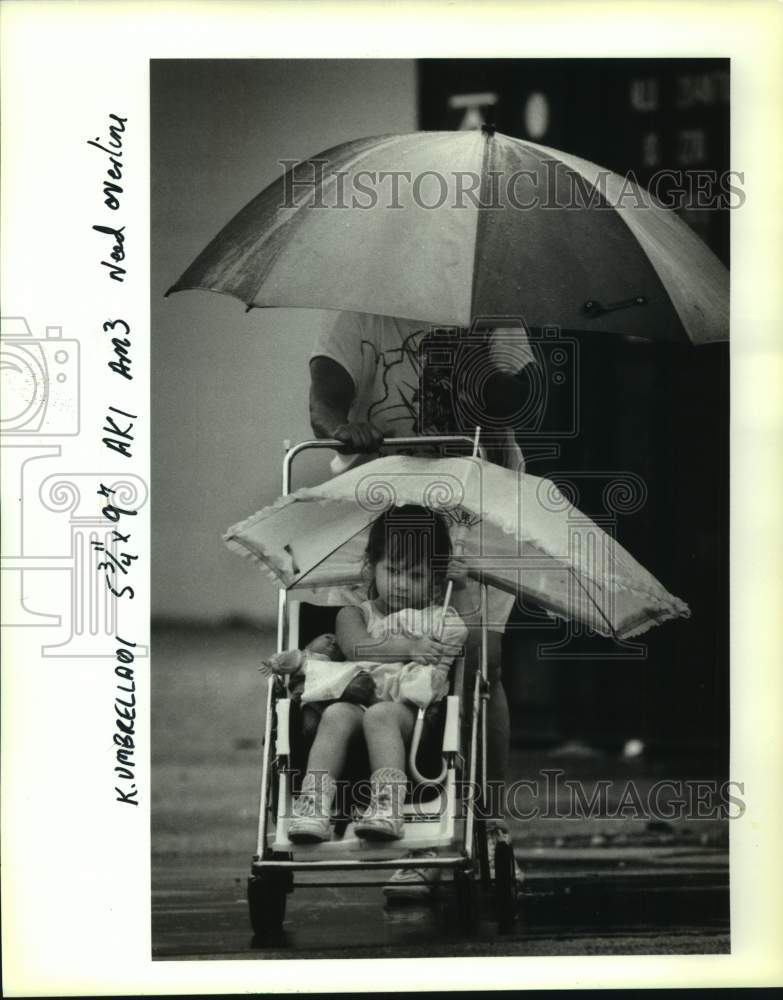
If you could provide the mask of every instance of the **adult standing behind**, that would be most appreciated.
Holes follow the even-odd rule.
[[[472,434],[476,424],[482,427],[482,444],[487,448],[488,459],[513,469],[521,469],[524,460],[514,438],[514,421],[528,406],[529,389],[525,368],[535,361],[522,321],[487,320],[475,324],[471,330],[435,327],[432,324],[369,314],[341,312],[320,333],[310,359],[310,420],[316,437],[333,438],[345,444],[331,468],[337,473],[358,461],[368,460],[385,438],[436,434]],[[490,695],[487,710],[487,778],[505,791],[510,735],[509,709],[501,678],[501,638],[514,598],[491,590],[488,668]],[[383,891],[389,896],[420,896],[428,893],[440,870],[438,869],[397,871]],[[488,826],[490,858],[499,839],[507,839],[502,803],[499,802],[499,820]],[[468,591],[455,595],[454,604],[470,624],[470,602]]]

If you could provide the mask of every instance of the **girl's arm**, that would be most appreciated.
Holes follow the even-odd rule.
[[[350,606],[341,609],[337,616],[336,632],[339,645],[346,658],[358,660],[401,661],[436,662],[444,656],[455,655],[455,649],[433,638],[416,639],[400,634],[380,639],[368,633],[363,615],[358,607]]]
[[[364,617],[360,609],[354,606],[348,606],[339,610],[336,621],[336,631],[338,643],[346,659],[358,660],[367,659],[410,659],[415,640],[400,634],[381,639],[368,634]]]

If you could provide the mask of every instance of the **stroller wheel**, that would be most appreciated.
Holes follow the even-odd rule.
[[[495,890],[498,922],[500,931],[505,931],[511,928],[517,916],[517,890],[515,870],[515,862],[512,844],[505,842],[497,842],[495,850]]]
[[[285,914],[287,893],[291,890],[292,878],[290,872],[283,870],[268,869],[248,878],[248,899],[250,920],[253,933],[253,947],[261,947],[280,938]]]
[[[478,888],[471,869],[455,869],[454,874],[454,885],[456,897],[456,908],[460,929],[463,933],[470,933],[476,931],[478,924],[479,911]]]

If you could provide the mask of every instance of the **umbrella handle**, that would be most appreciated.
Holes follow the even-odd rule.
[[[453,593],[454,581],[450,578],[447,583],[442,609],[442,614],[436,638],[441,639],[445,625],[445,617],[450,606]],[[464,540],[459,540],[455,543],[453,555],[457,556],[461,555],[464,549]]]
[[[417,759],[424,721],[425,710],[419,706],[412,736],[408,762],[410,775],[418,784],[439,784],[443,782],[447,774],[447,764],[444,756],[441,772],[437,777],[429,778],[423,775],[419,770],[417,764]]]
[[[439,641],[442,637],[445,625],[445,616],[450,605],[453,589],[453,580],[448,580],[443,606],[441,619],[439,625],[437,638]]]
[[[452,599],[454,580],[448,579],[442,609],[442,614],[436,638],[440,640],[442,636],[445,625],[445,618]],[[454,543],[453,555],[458,557],[463,553],[465,541],[464,536],[464,526],[460,525],[457,531],[457,536]]]
[[[605,305],[596,300],[589,300],[584,303],[582,307],[582,314],[590,318],[596,318],[604,315],[607,313],[631,307],[646,305],[647,301],[646,297],[639,295],[632,298]]]
[[[451,602],[453,591],[453,580],[448,580],[443,604],[441,620],[437,638],[440,640],[442,636],[445,624],[445,617]],[[455,540],[453,555],[461,555],[464,549],[464,541],[465,527],[461,525],[459,526]],[[481,427],[476,425],[473,446],[473,457],[478,456]]]

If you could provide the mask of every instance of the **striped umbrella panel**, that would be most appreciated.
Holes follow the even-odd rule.
[[[556,325],[569,330],[592,330],[656,339],[691,340],[696,343],[728,338],[728,273],[715,256],[673,211],[660,207],[639,185],[567,153],[508,137],[477,132],[422,132],[362,139],[346,143],[295,166],[253,200],[215,238],[169,291],[198,288],[233,294],[249,306],[314,308],[363,312],[465,327],[475,320],[496,317],[521,319],[530,326]]]

